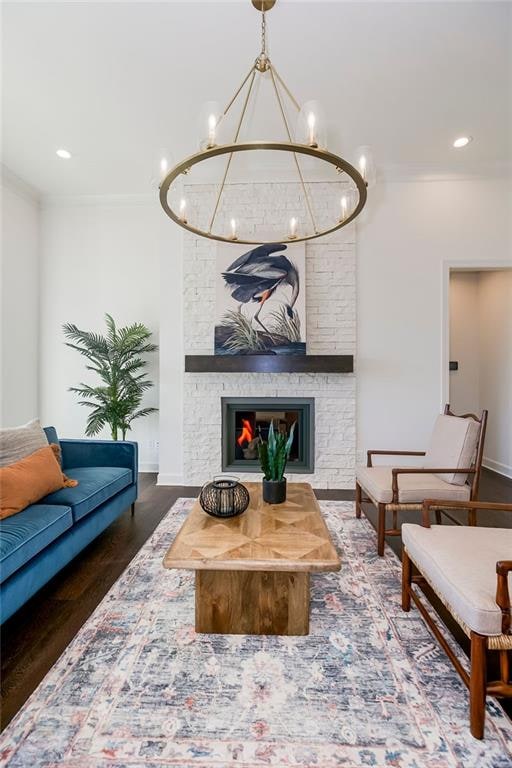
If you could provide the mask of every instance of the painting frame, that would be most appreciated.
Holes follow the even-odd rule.
[[[216,355],[279,354],[284,355],[306,355],[305,243],[275,243],[250,247],[239,244],[218,244],[216,258],[216,289],[214,350]]]

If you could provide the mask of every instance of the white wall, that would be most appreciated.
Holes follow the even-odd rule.
[[[494,470],[512,477],[512,270],[480,273],[479,284],[479,308],[480,328],[479,345],[481,356],[480,383],[480,406],[489,409],[488,428],[484,452],[484,464]]]
[[[169,321],[179,302],[181,287],[179,257],[172,247],[172,228],[155,201],[119,198],[110,201],[98,198],[96,200],[49,204],[44,207],[42,218],[41,324],[40,343],[41,418],[46,423],[54,424],[62,437],[83,436],[87,410],[77,404],[77,397],[66,389],[83,380],[93,382],[93,378],[85,372],[84,359],[77,352],[65,347],[61,327],[64,322],[75,322],[80,328],[102,331],[105,312],[109,312],[119,324],[143,321],[154,333],[154,341],[166,345],[162,351],[164,379],[159,381],[159,354],[151,356],[150,375],[156,386],[147,395],[146,404],[157,406],[162,392],[163,412],[171,423],[172,404],[180,392],[168,388],[169,366],[166,355],[167,348],[176,342],[178,346],[172,353],[176,356],[181,337],[181,324],[173,331]],[[141,470],[158,470],[158,413],[135,422],[128,439],[139,440]],[[173,308],[163,319],[164,334],[159,339],[161,291],[165,303]]]
[[[1,279],[1,426],[15,426],[38,416],[38,327],[39,305],[39,203],[26,185],[4,172],[2,176],[2,244]]]
[[[483,262],[511,257],[510,183],[499,180],[382,183],[371,191],[368,207],[358,224],[357,247],[358,340],[356,361],[358,396],[358,444],[360,455],[368,448],[423,448],[427,443],[434,418],[442,406],[442,340],[443,336],[442,295],[443,266],[447,261],[468,260]],[[132,435],[141,442],[141,462],[146,469],[156,467],[157,451],[149,445],[160,439],[160,473],[169,482],[178,482],[182,476],[183,335],[182,330],[182,232],[163,215],[157,201],[103,200],[99,197],[94,204],[55,204],[45,206],[42,218],[43,264],[41,288],[41,413],[44,421],[56,423],[63,435],[82,435],[86,415],[66,388],[83,377],[83,362],[79,355],[64,347],[60,325],[69,319],[90,328],[101,328],[103,312],[109,310],[122,322],[141,319],[160,335],[159,391],[152,392],[152,402],[160,404],[160,413],[139,423]]]
[[[442,408],[443,390],[442,342],[443,338],[442,286],[444,261],[471,260],[484,265],[486,261],[511,258],[511,188],[509,180],[480,180],[382,183],[372,191],[365,219],[359,223],[357,240],[358,262],[358,345],[357,372],[358,394],[358,444],[360,455],[369,448],[421,449],[426,446],[435,416]]]

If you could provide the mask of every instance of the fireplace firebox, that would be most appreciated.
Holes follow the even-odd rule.
[[[294,436],[287,471],[291,473],[312,473],[314,469],[314,398],[275,398],[222,398],[222,471],[261,472],[258,456],[258,442],[267,440],[269,428],[273,421],[275,431],[288,431],[295,422]]]

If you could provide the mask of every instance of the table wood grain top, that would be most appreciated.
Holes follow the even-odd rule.
[[[233,518],[221,519],[210,516],[203,511],[197,499],[164,559],[164,567],[201,570],[277,571],[311,572],[340,570],[341,562],[332,542],[316,498],[310,485],[306,483],[292,483],[288,485],[286,502],[278,505],[270,505],[263,502],[261,483],[244,483],[250,492],[250,505],[244,514]]]

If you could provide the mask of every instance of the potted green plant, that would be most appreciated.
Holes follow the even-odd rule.
[[[96,386],[81,383],[79,387],[71,387],[69,390],[81,396],[80,404],[90,409],[85,430],[87,436],[91,437],[96,435],[108,424],[113,440],[118,440],[120,434],[125,441],[127,432],[131,429],[133,421],[156,411],[155,407],[140,407],[145,393],[154,385],[146,376],[147,361],[144,356],[157,350],[157,346],[150,341],[151,331],[142,323],[134,323],[125,327],[118,328],[110,315],[106,314],[107,335],[82,330],[72,323],[66,323],[63,328],[67,346],[81,353],[87,360],[86,368],[99,376],[101,383]]]
[[[275,504],[283,503],[286,499],[286,479],[284,475],[285,470],[293,442],[295,423],[292,424],[289,434],[279,431],[275,433],[273,420],[270,425],[267,442],[261,441],[258,445],[258,450],[261,467],[264,474],[263,485],[263,499],[266,503]]]

